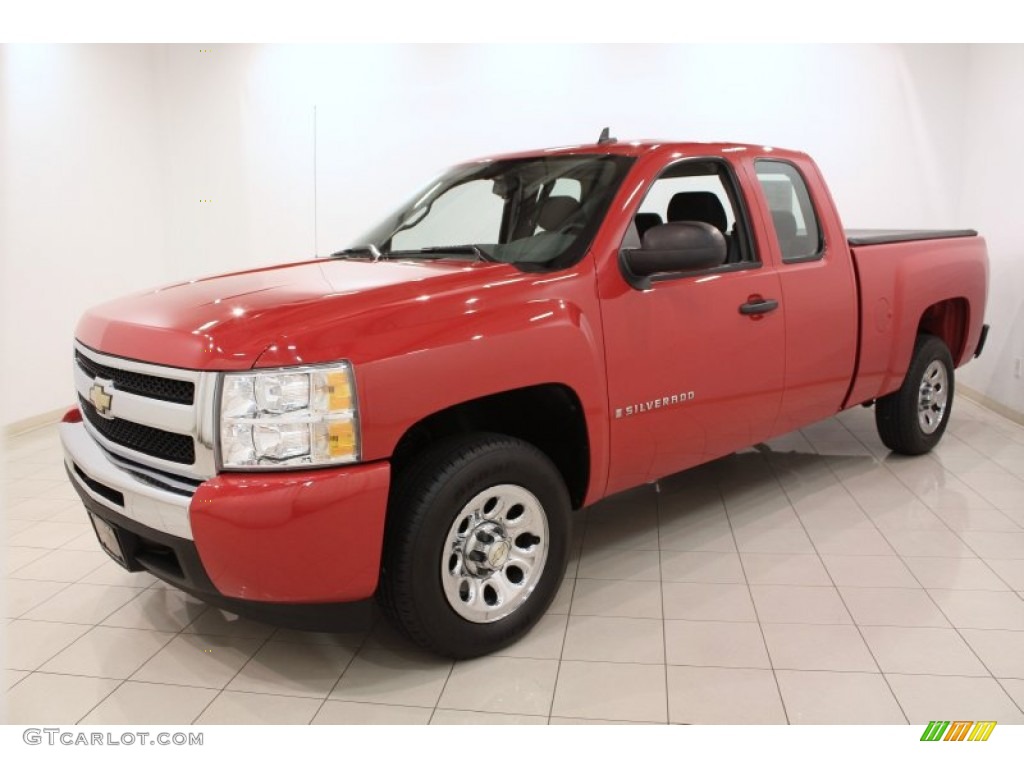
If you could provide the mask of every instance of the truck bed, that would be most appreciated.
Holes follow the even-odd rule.
[[[954,364],[961,365],[974,354],[980,337],[982,322],[981,313],[970,313],[970,308],[984,307],[987,288],[987,260],[984,240],[971,231],[875,232],[863,241],[858,230],[850,240],[860,299],[860,353],[855,381],[846,401],[847,407],[883,396],[897,389],[905,376],[922,319],[928,307],[945,302],[954,302],[964,321],[963,335],[949,346]]]
[[[884,244],[977,236],[977,232],[973,230],[905,230],[877,229],[854,229],[845,231],[848,243],[852,246],[880,245]]]

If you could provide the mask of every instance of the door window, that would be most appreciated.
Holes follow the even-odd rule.
[[[692,160],[679,162],[669,167],[653,182],[634,219],[634,226],[626,237],[634,241],[634,248],[642,241],[643,234],[652,227],[665,223],[683,221],[701,221],[720,229],[728,245],[725,266],[733,268],[758,264],[757,256],[750,244],[743,216],[738,214],[738,198],[732,177],[726,165],[720,161]]]

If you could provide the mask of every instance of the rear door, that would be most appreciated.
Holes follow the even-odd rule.
[[[752,204],[760,209],[760,222],[764,230],[763,241],[776,251],[785,326],[785,388],[775,434],[781,434],[828,417],[840,410],[853,376],[856,357],[858,311],[856,286],[849,251],[817,169],[809,164],[801,168],[794,162],[777,158],[754,159],[747,169],[757,181],[752,186],[760,192]]]
[[[611,416],[612,457],[608,492],[650,481],[756,443],[770,434],[780,405],[784,381],[784,317],[777,271],[756,252],[733,166],[718,158],[681,160],[668,164],[640,196],[634,218],[621,247],[638,247],[640,242],[639,230],[672,220],[702,220],[722,230],[730,246],[726,264],[716,269],[655,280],[647,291],[629,287],[620,273],[604,272],[601,288]],[[749,312],[760,305],[762,312]]]

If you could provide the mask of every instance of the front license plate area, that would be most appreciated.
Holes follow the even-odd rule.
[[[94,514],[90,514],[91,521],[99,542],[104,551],[119,564],[127,569],[127,564],[118,534],[115,528],[105,521]]]

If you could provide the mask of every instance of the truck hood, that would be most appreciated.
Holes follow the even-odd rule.
[[[522,276],[513,266],[492,263],[456,261],[365,261],[317,260],[223,275],[170,285],[103,304],[88,311],[77,326],[76,337],[81,343],[102,353],[175,367],[203,370],[238,370],[251,368],[269,346],[295,334],[327,325],[334,329],[355,317],[395,310],[396,306],[478,285],[485,271],[490,279],[497,271]]]

